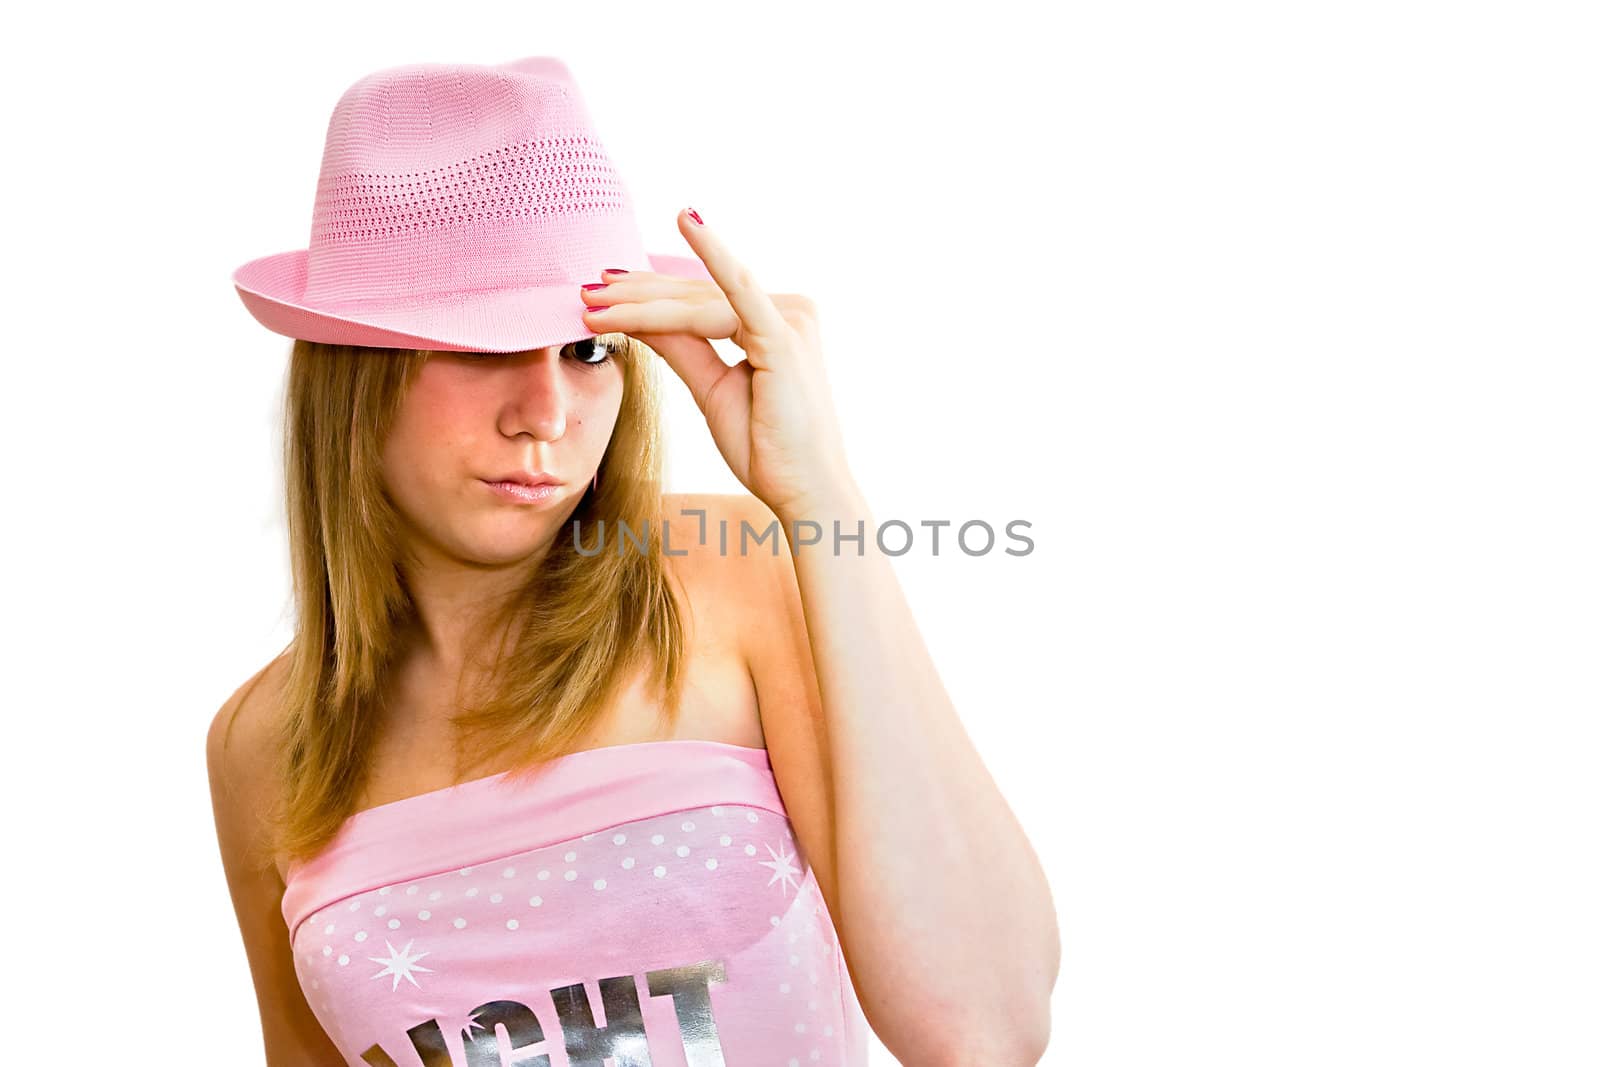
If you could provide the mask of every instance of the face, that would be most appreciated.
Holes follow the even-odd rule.
[[[589,488],[615,427],[624,389],[621,365],[599,339],[584,340],[511,354],[431,352],[407,394],[382,451],[386,485],[423,558],[437,555],[477,564],[513,564],[544,548]],[[515,471],[550,474],[560,482],[549,498],[531,503],[507,498],[488,483]]]

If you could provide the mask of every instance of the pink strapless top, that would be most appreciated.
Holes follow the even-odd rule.
[[[356,813],[312,861],[290,866],[282,904],[300,986],[326,1032],[353,1067],[768,1067],[866,1064],[867,1031],[823,896],[795,839],[765,749],[701,740],[670,740],[602,747],[560,757],[529,782],[512,782],[504,772]]]

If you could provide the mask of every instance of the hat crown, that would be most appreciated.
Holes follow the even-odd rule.
[[[643,265],[647,262],[629,193],[601,143],[569,69],[556,57],[533,56],[496,66],[428,63],[392,67],[363,76],[341,95],[328,122],[306,263],[306,299],[326,307],[354,309],[448,303],[453,295],[477,291],[580,283],[610,265]]]

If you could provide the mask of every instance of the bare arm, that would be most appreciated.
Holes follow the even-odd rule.
[[[791,564],[780,568],[792,633],[805,629],[820,691],[823,744],[829,769],[836,900],[829,900],[862,1005],[886,1047],[909,1064],[1037,1064],[1049,1039],[1049,996],[1059,970],[1060,938],[1051,892],[1033,849],[968,737],[944,689],[887,557],[876,551],[873,518],[854,484],[781,518]],[[821,524],[823,540],[795,547],[796,518]],[[845,536],[863,530],[861,556],[852,540],[833,550],[833,521]],[[750,520],[760,530],[773,514],[762,506]],[[801,540],[816,536],[815,528],[800,527]]]
[[[265,790],[263,724],[271,685],[256,685],[274,670],[271,664],[243,686],[219,709],[208,731],[206,753],[214,815],[222,863],[256,993],[267,1067],[343,1067],[346,1061],[313,1014],[299,985],[281,907],[284,885],[260,837],[253,813],[263,810]]]

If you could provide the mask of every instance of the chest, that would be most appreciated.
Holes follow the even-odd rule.
[[[685,692],[680,716],[674,724],[662,721],[658,699],[646,687],[642,670],[609,705],[579,747],[586,749],[659,740],[690,739],[710,740],[750,747],[766,747],[757,698],[747,662],[731,629],[712,626],[690,635],[685,654]],[[453,742],[444,726],[445,688],[420,680],[400,694],[393,710],[392,726],[385,729],[371,755],[367,780],[355,809],[359,811],[451,786],[457,781]],[[288,859],[281,855],[274,858],[280,876],[286,880]],[[506,768],[490,767],[477,773],[487,775]]]

